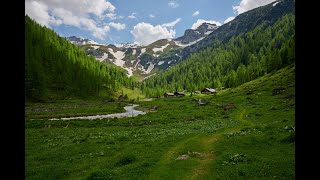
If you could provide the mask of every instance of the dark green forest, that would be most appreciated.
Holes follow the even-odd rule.
[[[94,58],[88,55],[78,47],[72,44],[47,27],[40,25],[35,21],[26,16],[25,19],[25,97],[26,101],[45,101],[64,98],[65,97],[81,97],[98,96],[101,91],[108,92],[115,91],[124,86],[131,87],[133,84],[133,79],[127,77],[126,72],[120,68],[113,65],[99,62]]]
[[[246,82],[250,81],[286,66],[295,62],[295,17],[294,13],[289,13],[270,26],[265,23],[258,26],[252,30],[233,37],[229,41],[221,42],[216,42],[212,45],[201,51],[193,54],[185,61],[173,66],[168,70],[159,75],[151,77],[143,82],[141,88],[143,92],[149,97],[160,96],[165,92],[184,91],[192,92],[206,87],[219,88],[224,87],[226,88],[238,86]]]

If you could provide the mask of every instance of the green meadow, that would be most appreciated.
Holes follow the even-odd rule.
[[[183,97],[165,98],[158,98],[148,101],[129,100],[124,102],[112,102],[100,99],[83,100],[69,99],[48,103],[32,103],[26,104],[25,113],[25,173],[26,179],[295,179],[295,66],[291,65],[252,81],[246,83],[234,88],[224,89],[213,95],[194,94]],[[115,118],[91,120],[47,120],[51,118],[120,113],[126,111],[122,108],[129,104],[140,104],[136,109],[144,111],[148,114],[127,118]],[[202,99],[205,105],[198,106],[197,99]]]

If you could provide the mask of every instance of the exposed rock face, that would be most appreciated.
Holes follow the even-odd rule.
[[[203,24],[198,27],[198,28],[194,30],[192,29],[187,29],[184,34],[184,35],[174,40],[179,41],[183,44],[187,44],[198,40],[206,36],[218,28],[218,26],[216,24],[204,23]]]

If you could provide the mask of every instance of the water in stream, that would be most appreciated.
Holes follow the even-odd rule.
[[[129,105],[131,106],[126,106],[123,108],[127,111],[123,113],[110,114],[104,115],[82,116],[78,117],[60,118],[53,118],[48,120],[65,120],[82,119],[86,119],[91,120],[95,119],[112,118],[116,117],[119,118],[128,117],[132,117],[136,116],[140,114],[146,114],[146,113],[142,111],[136,110],[133,108],[138,106],[140,105]]]

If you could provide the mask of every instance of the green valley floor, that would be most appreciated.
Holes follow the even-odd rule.
[[[295,179],[295,66],[292,65],[232,89],[225,89],[213,95],[205,95],[201,94],[183,97],[167,98],[159,98],[152,101],[137,101],[132,103],[140,105],[136,108],[147,112],[147,114],[134,117],[94,120],[47,120],[52,118],[99,114],[103,113],[107,114],[124,112],[122,107],[129,103],[95,101],[67,100],[56,103],[26,104],[25,119],[25,171],[26,179]],[[202,99],[205,105],[198,106],[197,99]]]

